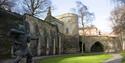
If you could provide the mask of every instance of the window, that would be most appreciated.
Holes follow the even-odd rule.
[[[68,35],[69,31],[69,30],[70,29],[66,28],[66,32]]]

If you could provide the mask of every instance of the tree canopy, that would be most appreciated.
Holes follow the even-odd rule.
[[[95,16],[93,15],[95,14],[89,11],[87,6],[80,1],[76,1],[76,8],[72,8],[76,11],[77,16],[78,15],[80,23],[81,23],[84,28],[85,24],[90,23],[92,20],[93,22],[93,20]]]

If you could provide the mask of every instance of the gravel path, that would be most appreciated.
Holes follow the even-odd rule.
[[[113,57],[112,58],[105,61],[104,63],[121,63],[122,56],[119,54],[112,54]]]

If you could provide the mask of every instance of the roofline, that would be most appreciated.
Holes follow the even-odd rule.
[[[53,16],[48,16],[44,19],[46,22],[48,17],[52,17],[53,20],[53,18],[56,19],[55,21],[61,23],[63,25],[65,24],[57,18],[56,18]],[[56,21],[57,19],[59,21]]]
[[[79,16],[77,14],[73,13],[64,13],[55,17],[59,19],[62,18],[69,16]]]
[[[45,20],[40,19],[36,17],[29,14],[24,14],[26,17],[26,15],[31,16],[34,18],[39,19],[37,20],[41,20],[38,22],[42,22],[47,23],[53,26],[57,26],[55,25],[50,23]]]

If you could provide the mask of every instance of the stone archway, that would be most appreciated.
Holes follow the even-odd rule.
[[[103,44],[102,44],[98,41],[94,43],[91,48],[91,52],[104,52],[104,48]]]

